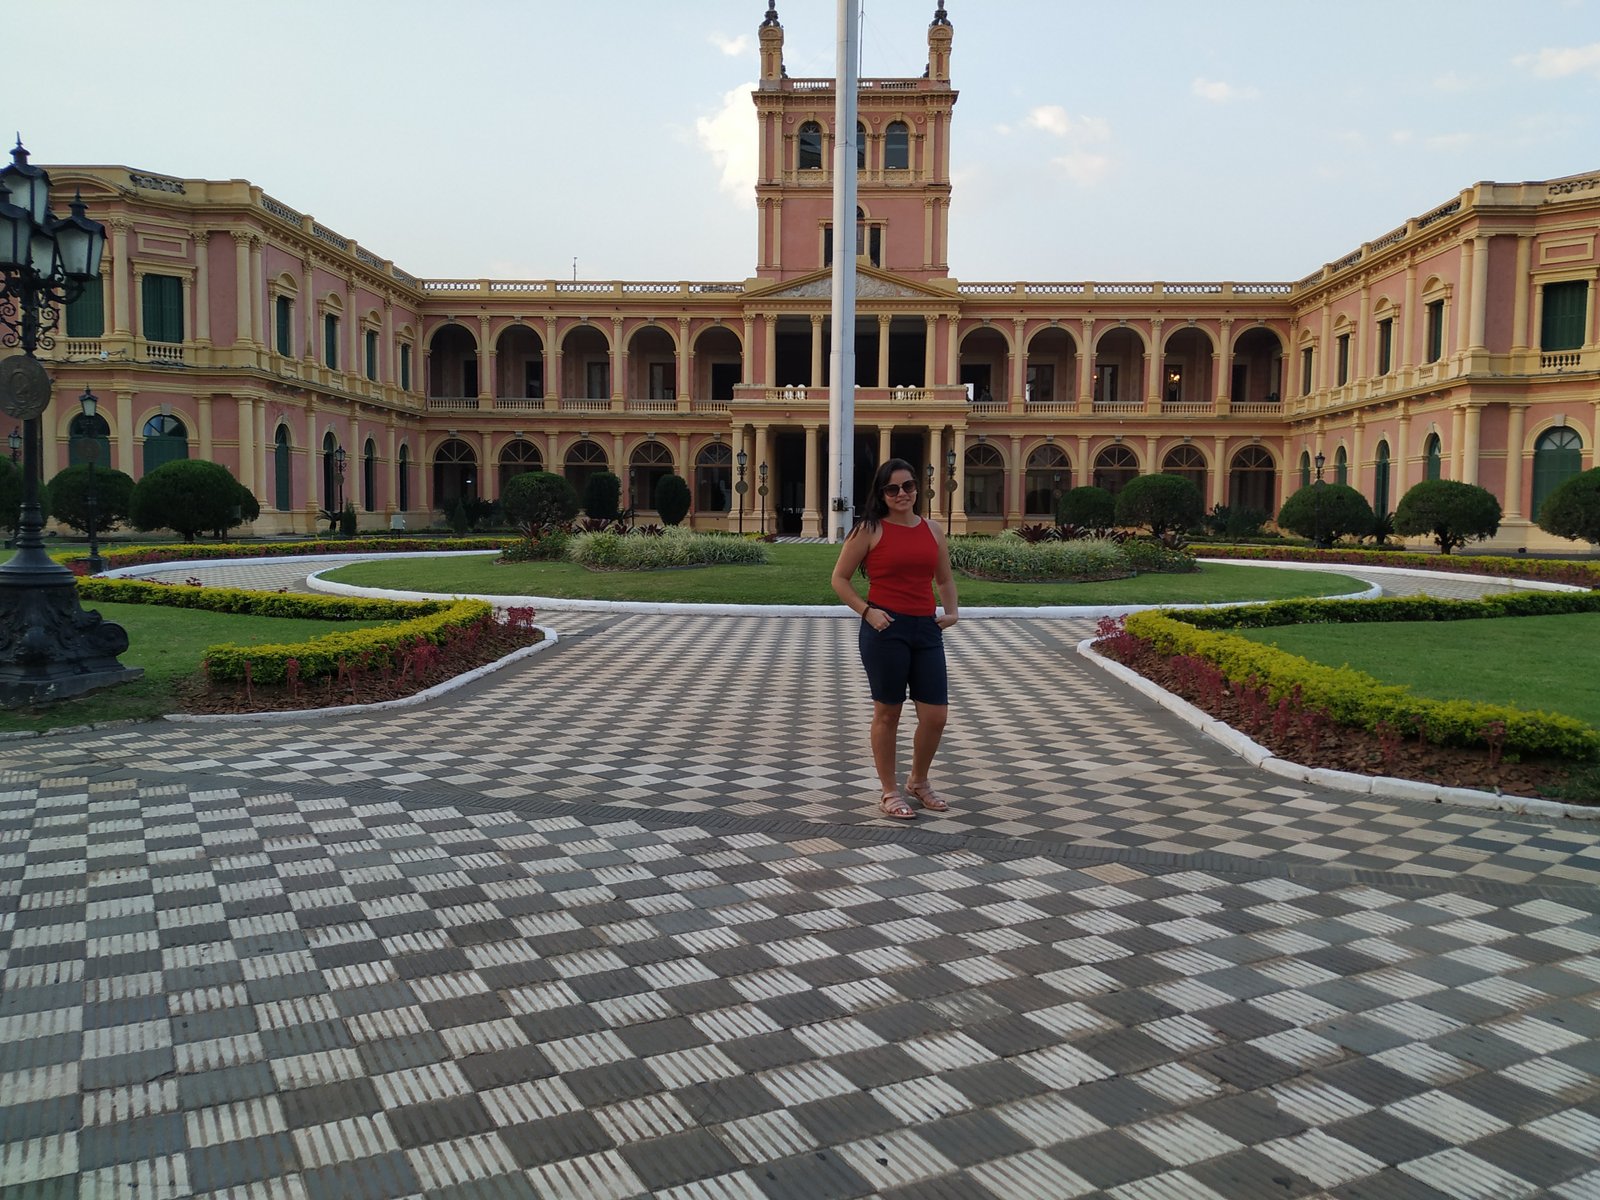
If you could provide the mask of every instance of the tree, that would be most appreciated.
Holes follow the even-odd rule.
[[[80,532],[88,532],[89,467],[78,463],[59,472],[48,482],[54,516],[59,521]],[[111,530],[127,518],[134,481],[128,474],[118,470],[96,467],[93,472],[93,482],[96,499],[96,529],[100,534]]]
[[[1129,482],[1115,498],[1115,522],[1121,526],[1148,527],[1155,537],[1160,538],[1170,532],[1181,532],[1199,524],[1203,511],[1203,500],[1198,489],[1191,480],[1177,475],[1160,474],[1139,476]]]
[[[1314,483],[1299,489],[1284,502],[1277,516],[1277,526],[1325,547],[1342,537],[1364,538],[1372,533],[1374,520],[1373,511],[1367,499],[1352,487],[1336,483]]]
[[[1537,524],[1543,530],[1560,537],[1600,544],[1600,468],[1593,468],[1566,480],[1547,497],[1537,516]]]
[[[688,513],[691,503],[691,495],[687,482],[681,477],[675,474],[668,474],[659,480],[656,487],[656,509],[664,524],[672,526],[679,525]]]
[[[581,506],[588,517],[600,520],[616,520],[620,515],[621,480],[616,474],[609,472],[598,472],[587,478]]]
[[[1457,480],[1424,480],[1413,486],[1402,498],[1394,515],[1394,531],[1403,536],[1432,535],[1442,554],[1449,554],[1456,547],[1471,541],[1492,537],[1498,530],[1502,514],[1501,506],[1491,492],[1479,486]]]
[[[225,529],[234,523],[233,513],[239,504],[239,484],[226,468],[217,463],[196,459],[182,459],[168,462],[147,473],[133,488],[129,509],[131,524],[143,531],[166,528],[176,531],[184,541],[194,542],[203,530]]]
[[[547,472],[527,472],[513,478],[506,484],[501,500],[503,512],[519,528],[525,531],[571,520],[577,515],[579,505],[575,491],[565,477]]]
[[[0,457],[0,526],[7,530],[14,539],[17,534],[19,526],[23,491],[23,477],[20,467],[8,458]],[[51,513],[49,489],[42,481],[39,487],[39,500],[42,518],[47,519]]]
[[[259,518],[260,512],[259,502],[251,490],[240,483],[238,487],[235,509],[231,512],[228,524],[213,530],[214,536],[220,541],[224,539],[233,526],[252,522]]]
[[[1096,529],[1108,528],[1113,525],[1115,518],[1115,500],[1107,490],[1093,486],[1082,486],[1068,490],[1060,496],[1057,508],[1057,523]]]

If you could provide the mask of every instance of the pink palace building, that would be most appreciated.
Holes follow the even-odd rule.
[[[312,532],[321,509],[353,503],[362,529],[425,528],[464,496],[493,500],[509,477],[532,468],[562,472],[580,488],[589,474],[608,469],[624,480],[624,501],[648,520],[657,481],[673,472],[690,482],[695,526],[818,535],[826,502],[830,272],[835,255],[853,245],[857,282],[856,494],[881,456],[895,454],[937,474],[933,510],[961,533],[1046,518],[1059,491],[1089,482],[1114,490],[1141,472],[1188,475],[1211,503],[1275,510],[1325,455],[1327,480],[1349,483],[1385,512],[1422,478],[1464,479],[1494,491],[1506,514],[1495,549],[1567,547],[1531,523],[1542,500],[1559,481],[1594,464],[1600,413],[1600,342],[1594,298],[1600,267],[1600,173],[1540,182],[1476,183],[1291,282],[965,281],[949,273],[953,27],[941,3],[928,29],[924,75],[860,80],[857,223],[842,239],[830,224],[835,81],[786,75],[783,28],[771,7],[759,29],[757,240],[751,277],[717,282],[422,279],[247,182],[168,178],[116,166],[52,167],[57,186],[77,190],[110,232],[103,285],[70,307],[53,351],[57,398],[44,433],[45,478],[101,440],[99,460],[137,476],[176,455],[223,462],[261,500],[256,535]],[[100,416],[85,419],[69,401],[86,385],[101,397]],[[741,451],[748,462],[743,512],[735,485]]]

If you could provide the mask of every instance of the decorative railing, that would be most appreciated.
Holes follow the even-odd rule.
[[[1085,283],[1026,283],[1022,285],[1024,294],[1033,295],[1082,295],[1085,290]]]
[[[355,250],[357,260],[368,266],[381,271],[384,269],[384,262],[370,251],[358,245]]]
[[[426,407],[428,411],[451,412],[475,412],[479,410],[479,401],[477,397],[441,397],[431,396],[426,398]]]
[[[148,360],[153,363],[169,365],[183,365],[185,360],[184,355],[184,347],[178,344],[158,343],[147,343],[146,350]]]
[[[303,215],[286,205],[263,193],[261,197],[261,204],[264,210],[277,217],[298,227],[303,225],[304,219]]]
[[[519,412],[542,411],[544,407],[544,402],[543,398],[518,397],[494,397],[492,407],[495,411],[506,411]]]
[[[1558,371],[1582,369],[1582,355],[1580,351],[1563,351],[1559,352],[1542,353],[1540,357],[1540,369],[1548,371]]]
[[[1077,410],[1077,404],[1072,401],[1026,401],[1025,406],[1026,413],[1047,414],[1074,414]]]
[[[1236,416],[1277,416],[1282,415],[1283,407],[1279,402],[1236,402],[1230,405],[1230,414]]]
[[[1092,412],[1099,414],[1117,414],[1126,415],[1139,414],[1144,411],[1143,401],[1097,401],[1092,402]]]
[[[562,412],[568,412],[594,414],[610,412],[610,403],[609,399],[591,398],[560,398],[559,407]]]
[[[1271,282],[1232,283],[1233,294],[1254,295],[1286,295],[1292,293],[1296,285],[1291,283]]]
[[[809,392],[811,398],[826,397],[828,392],[823,388],[809,388],[805,385],[785,385],[785,386],[765,388],[764,399],[770,403],[803,403],[807,401]]]
[[[1165,293],[1176,295],[1221,295],[1224,289],[1224,285],[1220,283],[1175,283],[1163,285]]]
[[[970,415],[1001,415],[1009,412],[1009,404],[1004,401],[971,401],[967,407]]]
[[[1370,243],[1370,249],[1375,252],[1404,240],[1408,232],[1408,225],[1402,225],[1395,230],[1377,239]]]
[[[1329,265],[1328,269],[1334,273],[1360,262],[1364,255],[1364,251],[1359,248]]]
[[[1110,295],[1146,295],[1155,293],[1157,286],[1154,282],[1143,283],[1137,282],[1094,282],[1093,287],[1095,294]]]
[[[1181,416],[1199,416],[1210,415],[1213,411],[1212,403],[1204,401],[1163,401],[1160,412],[1164,415]]]
[[[673,399],[653,399],[628,399],[625,403],[626,411],[634,413],[645,413],[668,414],[677,412],[677,402]]]
[[[349,252],[351,245],[350,241],[328,228],[317,223],[313,223],[312,232],[314,237],[344,252]]]
[[[1416,223],[1419,230],[1427,227],[1436,222],[1454,214],[1460,210],[1462,200],[1458,197],[1418,219]]]
[[[699,414],[726,414],[731,410],[732,402],[725,399],[693,399],[691,403],[691,412]]]
[[[63,356],[69,359],[80,359],[99,358],[104,352],[103,345],[99,339],[68,338],[62,340],[61,344]]]
[[[903,386],[887,388],[887,398],[890,402],[899,403],[926,403],[933,399],[932,393],[928,389],[917,387]]]

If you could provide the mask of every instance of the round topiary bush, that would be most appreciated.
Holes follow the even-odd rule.
[[[668,474],[660,479],[656,486],[655,507],[663,523],[669,526],[678,526],[687,515],[691,504],[691,496],[688,484],[683,478],[675,474]]]
[[[587,516],[594,519],[608,521],[617,519],[620,515],[621,480],[615,473],[602,471],[589,476],[584,488],[582,507]]]
[[[1118,526],[1147,527],[1157,539],[1169,532],[1181,532],[1199,524],[1203,511],[1203,500],[1199,490],[1189,478],[1173,475],[1140,475],[1126,484],[1115,498],[1115,520]]]
[[[1477,485],[1443,479],[1423,481],[1413,486],[1402,498],[1394,514],[1394,530],[1402,536],[1431,535],[1443,554],[1449,554],[1455,548],[1468,542],[1492,537],[1498,530],[1502,514],[1501,505],[1491,492]]]
[[[187,542],[194,542],[202,531],[226,528],[235,523],[233,514],[239,503],[239,485],[230,472],[220,464],[199,459],[180,459],[163,464],[148,473],[134,485],[129,506],[131,524],[140,530],[173,529]]]
[[[1560,537],[1600,544],[1600,467],[1583,472],[1563,482],[1547,497],[1537,513],[1537,523],[1542,530]]]
[[[91,481],[90,468],[85,464],[75,464],[57,473],[49,482],[53,513],[57,520],[80,532],[88,532],[88,500]],[[97,466],[93,471],[92,481],[96,504],[96,530],[100,533],[110,531],[127,518],[134,480],[122,471]]]
[[[517,476],[508,482],[501,498],[502,509],[513,524],[525,533],[547,525],[569,521],[578,514],[578,501],[575,491],[564,477],[547,472],[528,472]]]
[[[1364,538],[1373,531],[1374,515],[1370,503],[1357,491],[1348,485],[1335,483],[1314,483],[1296,490],[1283,504],[1277,516],[1279,528],[1314,541],[1318,546],[1327,547],[1342,537]]]
[[[1078,526],[1093,529],[1110,528],[1115,523],[1116,505],[1114,497],[1104,489],[1092,486],[1080,486],[1063,493],[1058,502],[1056,516],[1058,524]]]

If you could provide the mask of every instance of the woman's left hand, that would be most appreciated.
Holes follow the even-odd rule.
[[[937,618],[937,624],[940,629],[947,629],[957,623],[959,618],[958,614],[942,613]]]

